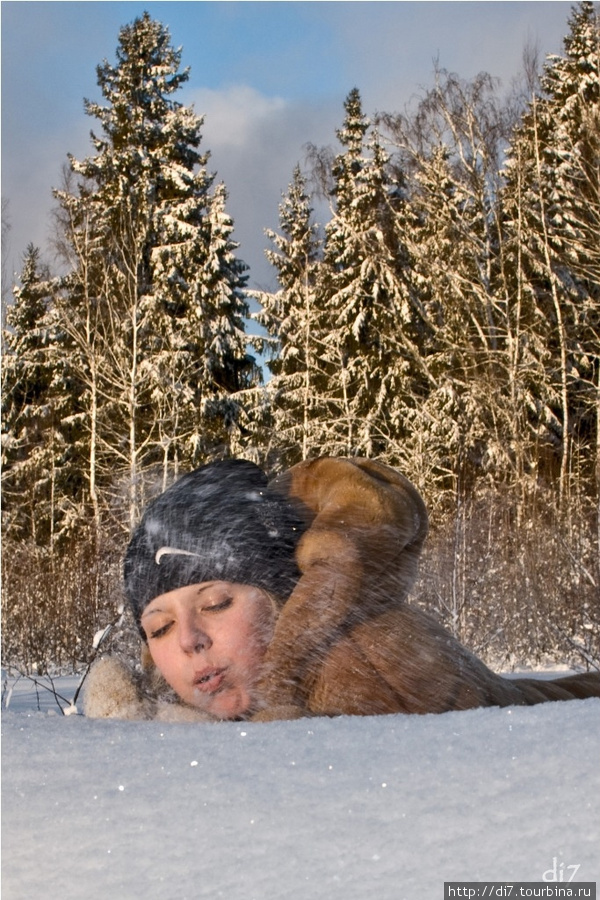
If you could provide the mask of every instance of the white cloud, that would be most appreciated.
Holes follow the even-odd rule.
[[[249,85],[237,84],[218,90],[203,88],[189,92],[187,102],[193,103],[197,113],[205,116],[203,131],[207,142],[213,148],[232,146],[241,147],[255,131],[260,123],[282,113],[286,107],[286,103],[282,98],[265,96]]]
[[[211,152],[208,169],[216,173],[218,181],[225,181],[229,196],[228,209],[235,221],[235,237],[240,243],[240,257],[250,265],[250,283],[264,287],[272,283],[274,272],[263,255],[268,242],[264,234],[265,227],[278,228],[278,206],[292,179],[293,169],[297,163],[303,164],[308,141],[316,144],[335,143],[335,127],[343,121],[342,101],[328,104],[292,102],[266,95],[246,84],[235,84],[219,90],[199,89],[186,91],[182,101],[187,105],[193,103],[196,113],[204,116],[202,150]]]

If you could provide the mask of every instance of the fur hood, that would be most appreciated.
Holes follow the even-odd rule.
[[[92,666],[83,687],[83,711],[85,716],[92,718],[115,718],[133,721],[154,720],[166,722],[200,722],[215,721],[211,716],[182,702],[166,683],[154,667],[147,667],[141,674],[137,673],[121,659],[115,656],[108,656],[98,659]]]

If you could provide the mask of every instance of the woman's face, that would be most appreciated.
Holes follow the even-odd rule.
[[[216,581],[192,585],[171,591],[153,599],[144,610],[141,620],[152,659],[167,682],[185,702],[222,719],[235,718],[252,712],[255,701],[255,688],[260,672],[262,660],[273,633],[275,618],[274,606],[268,595],[259,588],[241,584]]]

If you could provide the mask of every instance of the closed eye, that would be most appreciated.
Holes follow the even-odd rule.
[[[218,612],[224,610],[228,608],[232,605],[233,601],[233,597],[227,597],[221,601],[217,603],[213,604],[203,607],[203,612]]]
[[[159,638],[166,634],[171,627],[174,622],[170,622],[151,632],[150,633],[150,638]]]

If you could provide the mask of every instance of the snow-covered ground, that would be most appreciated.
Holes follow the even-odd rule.
[[[244,900],[442,900],[444,881],[540,881],[556,870],[566,882],[576,868],[575,881],[600,881],[600,700],[552,703],[530,708],[486,709],[440,715],[320,719],[264,724],[231,723],[192,725],[88,720],[80,716],[63,717],[47,694],[38,711],[36,695],[21,682],[3,714],[2,900],[196,900],[200,898]],[[74,679],[56,682],[64,696],[72,696]]]

